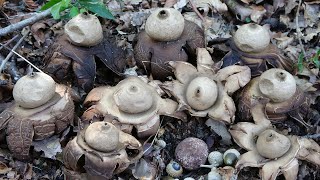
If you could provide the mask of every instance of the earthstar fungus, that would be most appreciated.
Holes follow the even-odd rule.
[[[105,121],[111,122],[127,133],[131,132],[133,127],[135,127],[137,131],[137,135],[140,137],[146,137],[155,134],[158,129],[160,120],[158,115],[163,115],[174,116],[178,106],[177,103],[169,99],[164,99],[158,94],[156,90],[151,84],[151,82],[146,82],[138,77],[131,76],[123,80],[113,87],[99,87],[92,90],[88,95],[84,103],[91,106],[85,112],[82,117],[85,122],[94,121],[98,121],[104,117]]]
[[[266,71],[259,76],[251,80],[245,87],[241,93],[238,106],[239,108],[239,114],[240,118],[246,121],[250,120],[252,116],[251,117],[250,109],[252,98],[259,96],[264,97],[269,99],[269,101],[266,105],[266,114],[269,119],[274,121],[278,121],[287,119],[287,115],[291,116],[296,120],[308,127],[309,125],[305,123],[301,117],[303,117],[303,112],[309,109],[310,105],[310,100],[303,91],[299,89],[293,76],[288,72],[282,69],[274,68]],[[300,109],[302,110],[301,115],[299,115]]]
[[[258,76],[262,73],[268,69],[268,64],[275,68],[280,68],[290,72],[294,71],[293,70],[293,62],[282,55],[281,51],[274,45],[270,43],[270,36],[268,31],[266,28],[254,23],[250,23],[240,26],[233,37],[229,42],[231,50],[223,59],[223,67],[238,63],[238,62],[242,65],[246,65],[250,67],[252,76],[254,77]]]
[[[210,55],[206,49],[202,48],[197,48],[197,68],[186,62],[168,62],[173,67],[176,80],[164,83],[162,87],[166,89],[176,98],[179,103],[179,107],[178,110],[188,110],[192,116],[204,117],[208,115],[210,118],[224,122],[228,124],[233,122],[235,117],[235,105],[230,95],[240,88],[246,85],[250,80],[251,76],[249,67],[243,66],[236,66],[238,65],[231,66],[221,69],[217,72],[213,69],[214,62],[212,60]]]
[[[237,144],[248,151],[241,155],[235,167],[239,170],[245,167],[257,167],[261,168],[261,178],[264,180],[271,179],[275,179],[281,171],[287,180],[293,180],[297,178],[298,168],[299,168],[298,159],[308,161],[317,165],[320,165],[320,146],[313,140],[293,135],[285,135],[280,133],[273,129],[271,123],[264,113],[264,108],[267,101],[264,99],[258,98],[252,100],[252,115],[255,123],[245,122],[241,122],[231,126],[230,131],[231,134]]]
[[[187,61],[191,56],[195,56],[196,48],[205,46],[204,37],[204,33],[202,29],[194,23],[184,20],[180,12],[172,8],[158,8],[149,17],[146,22],[145,31],[141,31],[138,35],[136,44],[134,46],[134,54],[138,66],[149,74],[152,74],[154,79],[165,80],[169,76],[173,75],[172,71],[166,62],[171,61]]]
[[[71,89],[65,86],[56,84],[51,77],[43,73],[36,72],[25,76],[19,79],[15,86],[14,85],[13,95],[16,101],[12,106],[5,110],[0,115],[1,125],[0,129],[6,129],[8,147],[13,154],[13,156],[20,160],[27,160],[29,157],[29,151],[33,140],[42,140],[56,134],[60,133],[73,123],[74,111],[74,105],[71,96]]]
[[[132,136],[123,132],[110,123],[106,122],[94,122],[79,132],[77,136],[71,141],[67,145],[63,151],[63,159],[66,170],[64,171],[68,172],[69,178],[73,178],[81,173],[86,173],[87,178],[100,180],[105,179],[110,179],[115,174],[121,173],[123,171],[131,164],[141,158],[143,152],[141,143]],[[83,167],[86,172],[81,172]],[[75,176],[71,175],[75,173]]]

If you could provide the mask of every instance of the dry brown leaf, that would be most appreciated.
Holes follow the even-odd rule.
[[[9,168],[5,163],[1,162],[0,163],[0,174],[5,174],[12,170],[12,168]]]
[[[27,10],[31,11],[35,11],[39,6],[34,0],[23,0],[23,1],[27,8]]]
[[[242,0],[240,1],[246,4],[248,4],[254,0]]]
[[[164,7],[172,7],[173,5],[177,3],[177,0],[166,0]]]
[[[31,32],[36,40],[36,43],[38,44],[38,48],[43,42],[44,44],[45,38],[45,34],[44,32],[46,28],[47,27],[45,23],[41,22],[38,22],[34,24],[31,27]]]
[[[62,151],[62,149],[60,143],[60,138],[57,136],[52,136],[52,137],[45,139],[41,141],[35,141],[33,142],[34,150],[38,152],[39,152],[43,151],[45,156],[46,157],[52,159],[56,159],[56,157],[57,153],[61,153]]]
[[[320,6],[316,4],[305,4],[304,17],[306,21],[306,24],[311,27],[313,27],[318,21],[319,23],[320,13]]]
[[[0,0],[0,8],[2,8],[3,4],[4,4],[5,0]]]
[[[215,12],[224,12],[228,10],[228,8],[226,4],[221,2],[220,0],[193,0],[194,5],[198,8],[204,11],[204,14],[206,14],[211,10]]]
[[[296,0],[288,0],[285,6],[285,14],[289,14],[297,5],[298,7],[298,2],[297,4]]]

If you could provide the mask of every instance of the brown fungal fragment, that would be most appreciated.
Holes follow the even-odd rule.
[[[203,140],[197,138],[191,137],[189,137],[180,142],[177,146],[175,150],[175,156],[178,162],[185,168],[189,170],[194,170],[200,168],[201,165],[205,163],[209,153],[208,152],[208,148],[206,144]]]
[[[184,20],[181,14],[175,10],[170,8],[162,8],[156,10],[148,19],[146,25],[146,31],[142,31],[138,34],[137,38],[137,42],[134,47],[134,53],[136,61],[138,66],[149,74],[152,74],[153,78],[163,80],[169,76],[173,75],[172,71],[166,62],[173,61],[188,61],[189,55],[194,56],[196,52],[196,48],[205,46],[204,38],[204,34],[203,30],[194,23]],[[163,12],[169,16],[168,19],[172,19],[172,21],[162,21],[154,25],[155,21],[151,20],[155,17],[159,20],[158,15],[162,13]],[[170,23],[174,20],[177,19],[178,22]],[[180,29],[183,29],[182,33],[180,35]]]
[[[63,151],[63,159],[65,167],[65,171],[69,172],[67,178],[73,178],[80,175],[82,173],[86,173],[86,177],[89,179],[95,179],[99,180],[112,178],[113,175],[120,173],[126,169],[131,164],[137,161],[142,155],[143,151],[140,142],[132,136],[123,132],[110,123],[106,122],[96,122],[81,130],[73,140],[69,142]],[[84,161],[80,160],[84,158]]]
[[[59,134],[71,124],[73,123],[74,111],[74,105],[71,96],[71,91],[68,87],[61,85],[56,85],[50,76],[40,73],[34,73],[32,77],[25,76],[18,81],[16,86],[14,98],[19,99],[12,106],[3,111],[0,115],[1,125],[0,129],[6,129],[8,147],[13,154],[13,156],[20,160],[27,160],[29,157],[29,151],[33,140],[42,140],[55,134]],[[30,94],[36,94],[38,95],[26,98],[22,96],[30,96]],[[53,88],[54,93],[48,97],[53,89],[47,89],[48,87]],[[32,87],[26,87],[28,86],[34,86]]]

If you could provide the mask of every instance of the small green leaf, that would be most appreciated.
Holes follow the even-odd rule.
[[[83,8],[81,8],[80,11],[80,13],[83,13],[89,11],[87,9]]]
[[[302,72],[304,67],[303,64],[304,54],[302,53],[300,53],[298,59],[298,65],[297,63],[298,67],[298,71],[301,72]]]
[[[320,54],[320,48],[319,51],[318,49],[316,53],[311,59],[312,63],[314,63],[314,64],[318,69],[320,66],[319,58]]]
[[[92,12],[97,14],[97,15],[102,17],[105,18],[110,19],[114,19],[114,17],[111,13],[101,1],[93,0],[79,0],[80,5],[85,8]]]
[[[42,11],[50,8],[56,4],[62,1],[60,0],[51,0],[48,2],[43,6],[42,6],[40,10]]]
[[[72,9],[71,7],[69,14],[69,17],[72,18],[78,15],[79,13],[79,9],[77,7],[73,6],[72,5]]]
[[[315,66],[318,68],[320,68],[320,61],[318,60],[316,61],[314,61]]]
[[[68,8],[70,6],[71,0],[62,0],[61,3],[61,7]]]
[[[53,18],[56,19],[60,19],[61,4],[62,3],[58,3],[54,5],[51,9],[51,13]]]

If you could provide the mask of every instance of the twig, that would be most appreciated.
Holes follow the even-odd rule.
[[[50,11],[51,9],[52,8],[48,9],[39,13],[37,13],[30,18],[24,20],[14,24],[8,26],[4,28],[0,29],[0,37],[8,34],[9,33],[13,32],[13,31],[21,29],[26,26],[42,19],[50,15]]]
[[[18,69],[16,65],[16,61],[17,60],[13,59],[11,61],[7,63],[8,65],[7,70],[10,75],[11,75],[12,79],[12,80],[15,84],[21,77],[22,76]]]
[[[10,58],[11,58],[14,53],[12,52],[14,51],[18,48],[24,39],[27,35],[29,33],[25,33],[20,39],[10,52],[2,62],[0,66],[0,74],[1,74],[3,70],[5,65]],[[3,48],[5,46],[4,44]]]
[[[320,138],[320,134],[314,134],[310,135],[306,135],[302,137],[313,139],[317,139]]]
[[[206,31],[207,33],[208,25],[206,20],[198,10],[196,6],[193,4],[192,0],[189,0],[189,2],[193,10],[202,21],[203,28],[205,36],[204,39],[206,46],[207,44],[207,38],[206,38],[207,36]]]
[[[15,35],[12,39],[8,40],[4,45],[6,46],[16,39],[16,37],[17,39],[19,35]],[[2,47],[1,45],[0,50],[2,50],[3,46]]]
[[[149,150],[155,142],[157,136],[161,128],[161,127],[163,120],[164,119],[161,119],[158,130],[157,130],[156,134],[155,134],[150,146],[145,150],[144,150],[143,154],[144,154],[149,151]]]
[[[189,0],[191,6],[193,10],[204,23],[206,23],[206,20],[204,18],[193,3],[192,0]]]
[[[304,59],[306,55],[306,52],[303,45],[301,38],[301,31],[299,25],[299,13],[302,1],[303,0],[299,0],[298,6],[296,14],[296,25],[297,37],[302,50],[304,55]]]
[[[39,68],[34,65],[28,60],[15,51],[9,48],[1,43],[0,44],[0,45],[9,50],[21,58],[34,68],[38,71],[43,73],[43,70],[42,72]]]

